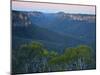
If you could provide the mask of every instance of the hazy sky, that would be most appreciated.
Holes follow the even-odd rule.
[[[95,6],[87,6],[89,5],[85,6],[81,5],[76,5],[62,4],[58,4],[44,3],[28,2],[24,2],[12,1],[12,9],[14,10],[27,11],[40,11],[50,13],[55,13],[61,11],[68,13],[77,13],[90,14],[95,14]]]

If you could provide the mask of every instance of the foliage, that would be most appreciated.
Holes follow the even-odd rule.
[[[50,61],[51,65],[52,64],[62,63],[60,64],[65,63],[69,65],[71,64],[75,64],[76,65],[76,69],[86,69],[88,64],[92,64],[91,63],[93,59],[92,55],[93,53],[92,54],[92,49],[85,45],[82,45],[78,46],[74,48],[66,48],[64,54],[57,57],[52,58]]]
[[[21,45],[19,49],[15,50],[13,50],[14,53],[13,54],[15,53],[17,55],[13,55],[13,65],[14,72],[19,73],[35,72],[44,72],[51,71],[66,70],[72,70],[76,69],[74,70],[81,69],[88,69],[90,65],[93,65],[92,61],[93,63],[93,59],[94,60],[92,55],[93,55],[92,49],[89,47],[85,45],[80,45],[76,47],[65,48],[64,52],[61,54],[60,54],[53,50],[50,51],[44,47],[44,45],[39,42],[32,42],[32,43]]]

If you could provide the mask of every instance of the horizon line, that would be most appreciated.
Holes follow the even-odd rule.
[[[87,13],[79,13],[75,12],[77,13],[69,12],[59,11],[53,12],[49,12],[37,10],[32,10],[34,11],[30,10],[31,11],[27,10],[19,10],[14,9],[10,10],[13,11],[26,12],[37,12],[50,14],[50,13],[54,14],[53,13],[55,14],[61,12],[67,14],[77,14],[90,15],[95,15],[97,14]]]

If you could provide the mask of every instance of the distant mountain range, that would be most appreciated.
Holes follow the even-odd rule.
[[[61,50],[65,48],[66,47],[70,47],[75,46],[79,44],[86,44],[92,46],[92,45],[95,41],[95,31],[96,24],[95,19],[95,15],[83,14],[70,14],[62,12],[54,13],[45,13],[36,11],[32,12],[16,11],[12,11],[12,38],[13,48],[16,48],[22,44],[26,42],[36,41],[41,42],[50,50],[52,49],[59,50],[59,52],[63,52]]]
[[[88,39],[90,41],[96,38],[94,37],[95,35],[95,15],[81,14],[67,14],[63,12],[56,13],[52,14],[54,13],[49,14],[51,13],[47,14],[38,12],[33,12],[32,14],[28,13],[29,16],[32,22],[37,25],[41,27],[48,28],[50,30],[54,30],[52,31],[58,32],[62,34],[73,36],[77,38],[84,37],[81,39],[85,39],[83,40]]]

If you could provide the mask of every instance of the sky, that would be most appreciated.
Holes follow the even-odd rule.
[[[68,13],[74,13],[89,14],[95,14],[95,6],[87,5],[79,5],[65,4],[61,4],[47,3],[32,2],[17,1],[12,1],[12,10],[27,11],[39,11],[49,13],[63,12]]]

